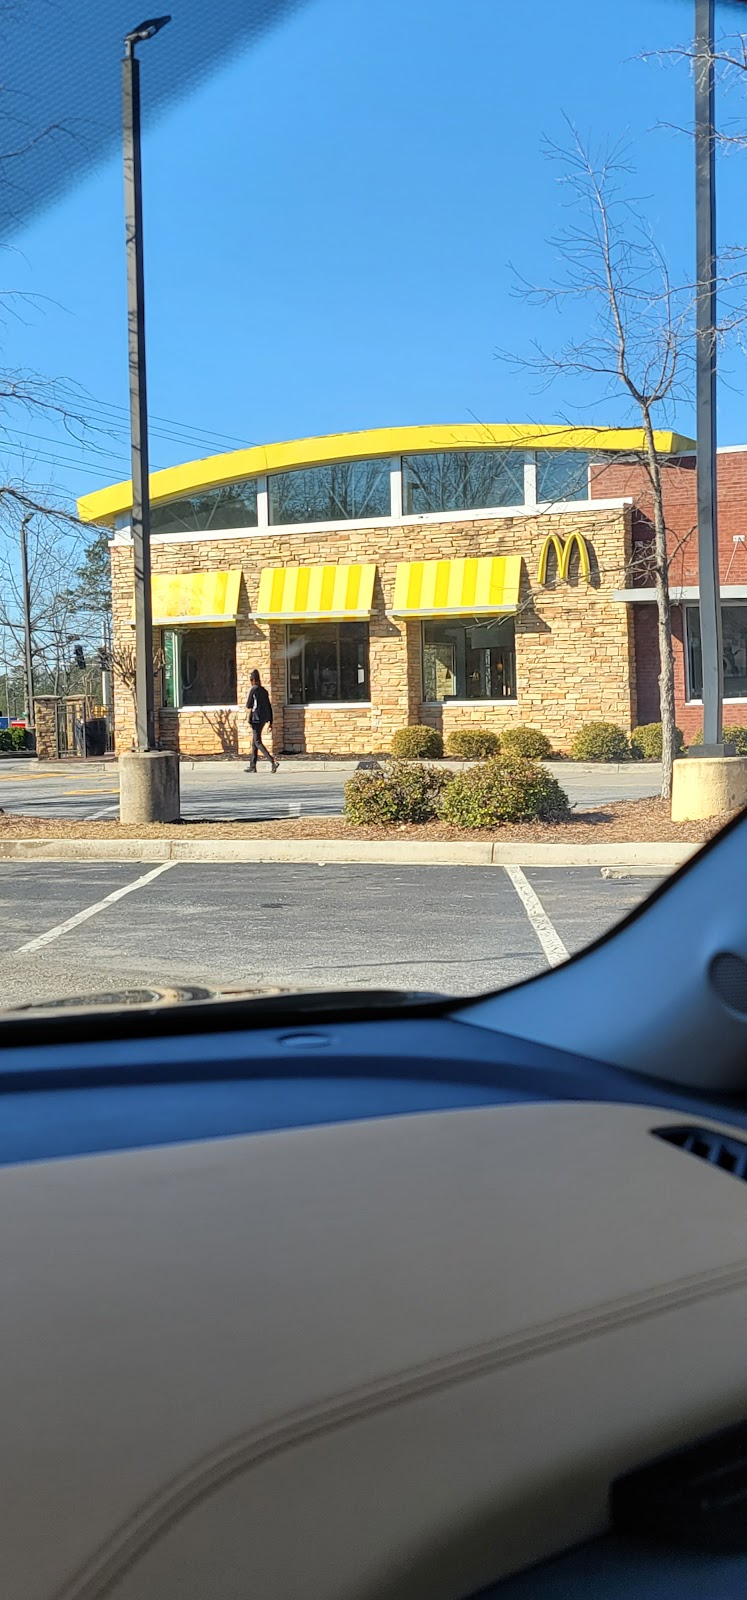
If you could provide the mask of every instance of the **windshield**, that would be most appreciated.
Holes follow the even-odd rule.
[[[208,22],[191,1],[149,23],[106,0],[80,40],[72,6],[0,10],[7,65],[0,102],[0,209],[4,230],[0,570],[0,860],[2,1005],[186,1003],[205,996],[341,988],[464,995],[502,988],[560,963],[628,914],[747,802],[747,445],[743,418],[745,46],[732,11],[695,42],[690,6],[638,0],[615,10],[534,0],[530,44],[521,7],[409,0],[222,3]]]

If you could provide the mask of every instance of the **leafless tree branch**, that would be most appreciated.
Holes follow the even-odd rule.
[[[646,575],[656,588],[660,665],[659,685],[662,727],[662,796],[669,800],[675,744],[674,675],[669,583],[672,554],[668,549],[661,461],[657,450],[655,427],[670,418],[674,405],[691,391],[694,294],[690,287],[674,286],[662,251],[645,220],[638,199],[630,194],[632,171],[627,150],[621,145],[592,153],[569,120],[567,145],[546,144],[546,154],[559,168],[559,183],[572,209],[572,220],[549,242],[561,267],[559,279],[548,284],[518,283],[517,290],[531,305],[560,310],[569,302],[582,305],[588,331],[565,338],[555,350],[536,341],[529,357],[502,352],[504,358],[532,372],[543,387],[570,373],[592,384],[597,401],[622,396],[643,427],[644,447],[640,457],[650,485],[653,510],[653,538],[649,549],[633,551],[633,562],[644,562]]]

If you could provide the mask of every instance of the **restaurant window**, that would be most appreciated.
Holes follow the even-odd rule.
[[[289,704],[307,704],[315,702],[364,702],[369,700],[369,627],[367,622],[343,622],[328,624],[290,625],[287,629],[287,699]]]
[[[721,605],[723,651],[724,699],[747,699],[747,605],[729,606]],[[688,605],[685,609],[687,658],[687,688],[689,700],[701,701],[703,684],[701,638],[699,607]]]
[[[475,450],[430,453],[403,457],[403,504],[405,515],[524,505],[524,456],[523,451]]]
[[[162,671],[163,705],[168,708],[234,706],[237,702],[236,627],[212,627],[163,629],[162,640],[163,667]]]
[[[574,450],[537,451],[537,453],[537,499],[541,504],[589,499],[589,458],[586,452]]]
[[[151,531],[153,535],[220,531],[257,526],[257,480],[246,480],[151,506]]]
[[[268,482],[270,524],[333,522],[389,517],[391,512],[390,474],[391,464],[388,459],[336,463],[271,475]]]
[[[423,622],[423,694],[426,703],[450,700],[495,700],[516,699],[515,624],[513,616],[483,622]]]

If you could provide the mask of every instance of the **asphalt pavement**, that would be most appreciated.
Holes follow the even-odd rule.
[[[153,869],[144,864],[0,862],[0,1002],[6,1006],[143,985],[204,984],[211,987],[247,985],[390,987],[462,994],[485,992],[533,975],[602,934],[652,891],[652,877],[603,878],[598,868],[569,869],[340,866],[168,863]]]
[[[290,816],[335,815],[342,811],[345,782],[355,769],[355,763],[321,764],[284,760],[275,776],[262,765],[255,776],[246,772],[241,761],[214,761],[180,764],[182,814],[185,820],[275,820]],[[9,759],[0,762],[0,809],[38,816],[65,816],[73,820],[115,819],[118,814],[118,774],[116,761],[44,763]],[[584,807],[654,795],[659,791],[660,772],[657,764],[629,763],[620,766],[555,762],[547,764],[568,794],[572,805]]]

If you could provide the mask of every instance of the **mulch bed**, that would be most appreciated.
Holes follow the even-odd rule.
[[[540,823],[508,824],[496,829],[464,829],[437,822],[420,825],[401,824],[390,827],[352,826],[341,817],[304,817],[265,822],[211,820],[123,827],[116,821],[70,821],[63,818],[37,817],[7,812],[0,812],[0,840],[31,838],[126,839],[178,837],[187,839],[214,838],[297,840],[316,839],[378,841],[407,838],[420,841],[503,839],[539,843],[570,844],[641,842],[702,843],[730,820],[730,814],[700,822],[672,823],[667,805],[657,798],[616,802],[599,808],[574,811],[569,820],[555,824]]]

